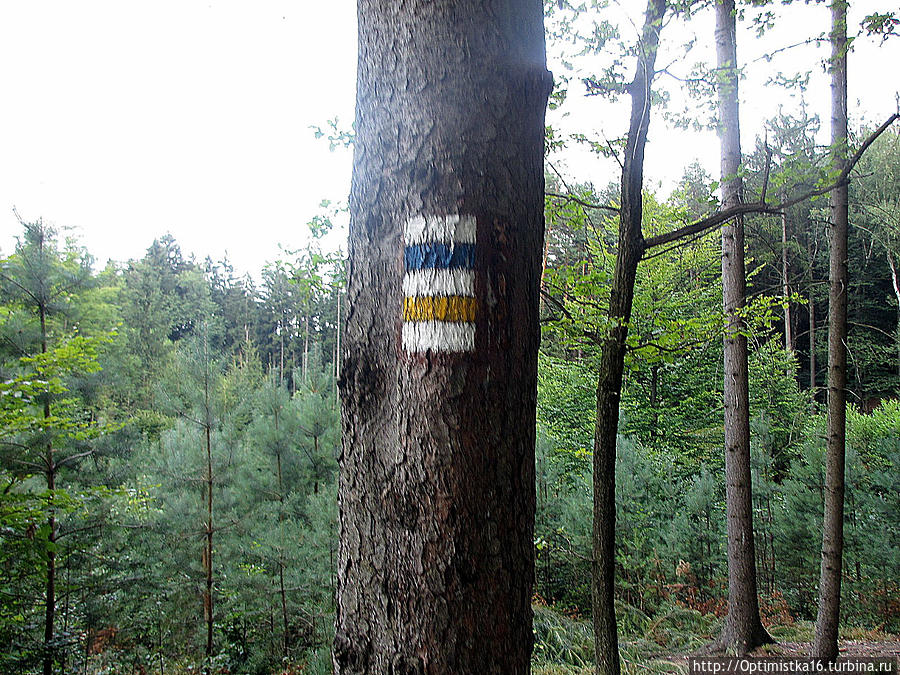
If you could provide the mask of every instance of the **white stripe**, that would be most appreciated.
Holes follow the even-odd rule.
[[[430,350],[438,352],[456,352],[473,351],[475,347],[475,323],[433,322],[408,322],[403,324],[402,331],[403,348],[410,353],[420,353]]]
[[[435,296],[461,296],[474,297],[474,271],[462,269],[424,269],[408,271],[405,275],[402,286],[404,295],[408,297]]]
[[[476,218],[472,215],[464,215],[452,214],[444,216],[416,216],[409,219],[406,223],[404,231],[406,245],[422,244],[431,242],[440,243],[467,243],[474,244],[476,240]]]

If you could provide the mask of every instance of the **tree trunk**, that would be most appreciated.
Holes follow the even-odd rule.
[[[307,309],[307,314],[305,318],[305,326],[304,349],[302,367],[302,376],[304,385],[308,383],[308,368],[309,346],[309,309]]]
[[[359,0],[359,52],[356,144],[350,206],[350,275],[341,382],[343,432],[339,484],[340,532],[334,665],[338,674],[528,673],[532,644],[533,525],[535,508],[534,457],[539,285],[543,230],[543,157],[544,111],[552,80],[545,66],[542,3],[538,0],[479,1]]]
[[[285,539],[284,532],[285,511],[284,507],[285,499],[284,495],[281,453],[280,448],[276,453],[276,467],[277,475],[279,508],[278,512],[279,532],[278,555],[279,581],[279,593],[281,602],[283,637],[282,644],[284,657],[288,657],[289,643],[289,623],[284,576],[285,565],[284,554]],[[274,427],[277,436],[279,429],[279,423],[278,408],[274,412]]]
[[[646,12],[638,63],[633,81],[629,86],[632,104],[629,130],[623,166],[618,250],[611,290],[609,309],[611,329],[603,344],[598,379],[593,465],[592,613],[594,625],[596,670],[599,675],[619,675],[620,668],[615,610],[615,475],[616,445],[627,333],[631,314],[637,265],[644,252],[644,242],[641,228],[642,212],[642,187],[644,152],[649,124],[650,96],[660,30],[666,7],[665,0],[649,0]]]
[[[728,614],[716,647],[744,655],[758,646],[772,641],[762,625],[759,615],[754,537],[750,445],[748,353],[744,323],[741,314],[745,304],[744,218],[739,216],[722,228],[722,270],[724,310],[728,321],[724,341],[724,409],[728,584]],[[718,78],[719,131],[721,150],[722,202],[726,209],[742,202],[741,155],[738,104],[738,85],[736,53],[736,24],[734,0],[719,0],[716,7],[716,37]]]
[[[213,479],[211,449],[211,431],[208,422],[205,428],[206,458],[207,466],[206,486],[207,492],[207,513],[204,564],[206,577],[205,582],[204,602],[205,618],[207,631],[205,653],[206,658],[205,671],[209,673],[209,663],[213,653],[213,631],[214,627],[213,598]],[[209,410],[208,393],[207,391],[207,411]]]
[[[785,348],[789,353],[793,354],[795,348],[790,303],[790,290],[789,267],[787,226],[787,215],[783,212],[781,216],[782,234],[782,280],[784,304],[784,316]],[[789,367],[789,375],[792,375],[792,367]]]
[[[56,554],[53,549],[57,536],[57,523],[53,511],[52,496],[50,503],[51,514],[48,518],[48,528],[49,526],[45,594],[46,601],[45,610],[43,670],[44,675],[52,675],[55,658],[55,649],[53,645],[56,602]],[[53,458],[52,445],[48,444],[48,461],[51,465],[46,474],[48,492],[56,489],[55,478],[55,470],[52,466]]]
[[[45,610],[43,671],[44,675],[52,675],[55,658],[55,649],[53,645],[56,604],[56,561],[55,544],[57,536],[57,524],[55,516],[52,491],[56,489],[56,467],[54,450],[52,441],[46,444],[45,475],[49,495],[48,537],[47,560],[45,587]],[[40,303],[39,311],[41,338],[41,353],[46,354],[48,348],[47,344],[46,307]],[[50,393],[48,391],[43,402],[43,415],[45,420],[51,417]],[[43,252],[43,237],[39,243]]]
[[[898,279],[898,273],[893,254],[888,250],[886,254],[890,266],[892,281],[892,285],[898,305],[897,310],[896,329],[897,357],[898,355],[897,372],[899,378],[900,376],[900,279]]]
[[[825,490],[822,551],[817,622],[812,653],[814,657],[833,662],[837,658],[843,546],[846,407],[847,319],[847,294],[849,279],[847,259],[848,251],[848,186],[844,185],[832,191],[832,220],[830,242],[830,277],[829,300],[827,432]],[[831,139],[834,156],[833,169],[840,172],[847,161],[847,5],[846,0],[833,0],[831,7],[832,21],[831,44],[832,102]]]
[[[339,288],[337,296],[336,339],[334,369],[335,384],[337,383],[340,377],[341,347],[341,292]],[[337,386],[335,386],[335,404],[339,404],[339,394]]]
[[[810,380],[811,404],[815,407],[817,389],[816,336],[816,319],[814,285],[815,281],[814,270],[815,253],[811,240],[807,244],[810,278],[808,292],[809,341],[809,358]]]

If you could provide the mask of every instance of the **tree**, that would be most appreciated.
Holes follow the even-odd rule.
[[[360,0],[357,129],[351,202],[349,303],[341,376],[343,438],[339,482],[340,535],[334,660],[336,673],[527,673],[532,639],[530,598],[533,574],[534,460],[539,278],[542,247],[544,109],[552,82],[545,66],[542,4],[539,0],[389,3],[382,0]]]
[[[54,376],[58,378],[59,369],[49,348],[50,336],[49,318],[65,306],[65,300],[75,287],[81,284],[89,273],[89,262],[86,258],[73,269],[62,264],[55,245],[55,231],[41,222],[24,224],[25,233],[16,250],[16,256],[4,263],[1,276],[4,295],[17,302],[38,320],[39,356],[35,362],[34,380],[51,382]],[[34,425],[35,436],[21,448],[35,452],[28,464],[43,473],[48,491],[44,640],[43,675],[51,675],[55,664],[56,562],[56,541],[58,534],[58,524],[53,502],[53,493],[57,488],[57,479],[60,469],[73,458],[59,455],[56,436],[67,426],[58,424],[52,412],[53,397],[66,391],[61,383],[55,386],[38,387],[32,394],[42,407],[41,421]]]
[[[845,448],[846,436],[847,294],[849,285],[848,254],[848,186],[844,184],[832,190],[831,223],[829,246],[830,264],[828,354],[827,439],[823,533],[818,612],[812,654],[819,658],[834,662],[838,653],[837,641],[840,612],[840,597],[843,554]],[[831,6],[832,28],[831,34],[832,116],[831,124],[832,164],[835,172],[842,172],[847,164],[848,124],[847,95],[847,0],[833,0]]]
[[[139,407],[152,407],[152,385],[157,379],[174,342],[193,334],[201,320],[208,318],[215,306],[210,297],[210,287],[201,269],[191,260],[185,259],[179,246],[172,236],[168,234],[152,243],[142,260],[130,261],[124,272],[125,281],[123,310],[124,328],[130,354],[135,362],[129,369],[134,379],[132,395]]]
[[[632,100],[630,123],[623,163],[618,248],[608,310],[610,330],[604,340],[598,377],[593,466],[593,513],[592,612],[594,624],[597,673],[604,675],[618,675],[620,669],[615,608],[615,470],[618,418],[623,379],[626,344],[638,264],[645,250],[645,241],[642,232],[642,189],[644,152],[649,124],[649,109],[659,36],[666,7],[666,0],[649,0],[645,17],[634,78],[629,87]]]
[[[884,253],[888,268],[890,301],[883,295],[873,300],[883,308],[888,302],[895,305],[893,347],[891,373],[894,377],[894,390],[900,374],[900,133],[887,133],[877,141],[860,164],[861,177],[853,182],[856,194],[851,196],[851,203],[857,208],[853,218],[868,240]],[[885,330],[890,330],[889,324],[882,324]],[[864,306],[862,311],[869,310],[870,306]]]
[[[205,650],[205,672],[209,672],[214,646],[216,583],[217,576],[214,561],[214,536],[220,526],[216,519],[219,507],[214,508],[214,497],[224,481],[220,475],[232,462],[231,452],[222,452],[217,446],[224,443],[220,431],[225,410],[222,368],[210,336],[208,325],[204,322],[197,327],[197,332],[182,349],[177,351],[165,390],[168,408],[186,424],[180,436],[174,436],[173,444],[177,445],[180,439],[184,446],[192,446],[193,456],[195,472],[186,479],[188,483],[202,486],[202,507],[198,512],[202,528],[203,548],[200,556],[204,579],[202,586],[203,612],[206,631]],[[185,466],[178,467],[184,481]]]
[[[722,228],[722,265],[723,299],[727,325],[724,340],[724,395],[725,469],[728,545],[728,612],[718,646],[743,654],[771,640],[761,623],[758,605],[754,536],[750,444],[750,405],[747,337],[742,315],[745,305],[746,282],[743,216],[738,216]],[[719,129],[721,153],[722,204],[726,208],[742,203],[741,154],[738,103],[738,80],[736,46],[736,13],[734,0],[718,0],[716,7],[717,84],[719,103]]]
[[[634,78],[626,85],[622,85],[615,68],[605,70],[603,78],[584,78],[590,93],[627,91],[632,97],[632,111],[622,164],[621,204],[618,210],[620,223],[615,269],[611,280],[608,319],[599,335],[602,347],[598,378],[593,480],[594,486],[593,609],[598,672],[619,673],[615,612],[615,477],[616,447],[625,360],[638,261],[653,248],[673,245],[681,240],[715,229],[741,215],[752,213],[778,213],[811,197],[825,194],[847,181],[849,172],[872,142],[899,117],[894,114],[864,141],[844,167],[821,184],[777,203],[767,201],[768,173],[766,169],[757,200],[731,205],[670,231],[645,237],[641,230],[642,210],[641,192],[644,152],[653,99],[651,95],[656,54],[666,3],[650,0],[637,52],[639,58]],[[603,31],[596,26],[591,46],[603,42]]]

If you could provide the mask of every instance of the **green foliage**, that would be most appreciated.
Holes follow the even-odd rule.
[[[56,553],[59,613],[53,646],[59,666],[109,672],[198,670],[203,663],[203,549],[207,471],[211,471],[214,512],[214,665],[226,671],[269,675],[281,668],[330,673],[337,528],[336,477],[340,427],[336,387],[339,320],[346,314],[343,262],[322,247],[336,211],[328,204],[310,225],[310,244],[267,265],[259,280],[236,276],[229,263],[186,259],[171,235],[154,242],[143,258],[93,273],[87,251],[58,247],[49,227],[28,225],[16,251],[0,263],[0,640],[0,670],[27,673],[38,671],[43,650],[42,613],[48,552]],[[618,612],[625,672],[667,672],[665,653],[693,650],[717,630],[725,605],[725,523],[722,465],[722,321],[717,234],[649,254],[641,264],[630,330],[616,475]],[[550,187],[542,317],[545,330],[538,376],[535,653],[535,673],[589,672],[592,649],[590,629],[591,490],[596,374],[616,245],[616,185],[603,189]],[[855,315],[850,340],[854,394],[872,414],[849,411],[844,616],[847,629],[898,630],[900,407],[897,403],[897,307],[890,266],[898,264],[896,135],[880,139],[852,187],[855,229],[850,264],[861,270],[850,289]],[[795,621],[778,635],[803,634],[815,610],[820,541],[824,439],[822,413],[796,383],[807,379],[808,347],[802,330],[793,354],[781,346],[780,223],[770,218],[748,219],[754,273],[747,315],[751,357],[754,507],[762,607],[766,620]],[[789,213],[797,230],[788,243],[795,324],[812,302],[823,317],[823,254],[817,204]],[[822,180],[809,134],[816,120],[781,118],[773,123],[775,168],[769,189]],[[710,178],[693,166],[670,198],[645,197],[646,233],[669,232],[716,207]],[[49,441],[55,463],[55,488],[49,490],[45,468]],[[586,137],[582,140],[605,154],[619,146]],[[618,38],[597,25],[595,44]],[[765,155],[748,158],[748,181]],[[205,454],[205,431],[210,430],[210,463]],[[565,88],[554,99],[565,107]],[[103,649],[85,660],[88,647]]]
[[[15,253],[0,263],[0,638],[0,671],[28,673],[39,670],[43,653],[43,600],[48,553],[56,556],[57,618],[53,647],[56,666],[96,672],[196,668],[202,663],[204,563],[207,481],[212,474],[215,668],[268,675],[281,666],[304,664],[305,672],[325,672],[330,668],[336,529],[335,485],[338,420],[333,361],[343,270],[338,258],[320,252],[318,243],[291,255],[272,280],[282,294],[276,307],[258,294],[251,280],[235,278],[227,263],[199,265],[184,257],[171,235],[154,242],[144,259],[93,274],[85,251],[57,249],[52,229],[29,224]],[[284,327],[274,348],[260,339],[272,325]],[[318,238],[328,232],[328,215],[310,225]],[[45,474],[49,456],[56,487],[48,490]],[[284,591],[287,631],[282,630],[281,587]],[[209,464],[204,450],[207,429],[210,436]]]
[[[534,619],[533,624],[535,643],[533,661],[539,664],[547,664],[560,665],[588,670],[593,662],[593,634],[589,623],[565,616],[546,606],[536,605],[534,609]]]

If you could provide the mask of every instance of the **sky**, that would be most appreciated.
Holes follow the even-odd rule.
[[[171,231],[185,251],[218,259],[226,254],[239,271],[255,271],[279,255],[278,244],[295,249],[305,242],[308,221],[318,213],[321,200],[345,201],[349,190],[351,151],[330,152],[328,141],[316,140],[310,127],[337,117],[348,127],[352,124],[356,59],[355,1],[349,0],[310,3],[285,0],[250,2],[46,0],[0,4],[0,252],[11,252],[12,237],[21,231],[13,207],[25,222],[42,219],[58,228],[73,227],[101,265],[110,257],[120,260],[141,257],[154,238]]]
[[[810,115],[817,114],[820,119],[819,144],[828,145],[830,130],[830,74],[825,72],[824,63],[830,55],[830,45],[824,43],[786,48],[811,37],[826,36],[830,28],[830,12],[826,4],[795,3],[789,7],[775,2],[764,9],[776,11],[775,25],[758,34],[751,19],[759,13],[747,8],[738,26],[738,60],[743,69],[739,83],[742,147],[748,153],[766,133],[766,122],[781,110],[798,111],[801,93],[776,86],[768,82],[775,73],[809,73],[810,79],[803,97]],[[857,0],[849,5],[848,36],[858,35],[849,59],[848,73],[851,128],[864,124],[874,129],[900,107],[900,78],[895,69],[900,60],[900,34],[885,41],[859,35],[861,18],[887,5],[879,0]],[[714,130],[675,129],[664,118],[664,110],[658,106],[651,120],[645,162],[645,187],[666,194],[677,184],[687,166],[696,160],[715,178],[719,174],[719,140]],[[683,84],[676,78],[687,78],[697,62],[715,63],[714,14],[708,10],[694,15],[688,23],[670,18],[662,33],[657,68],[668,72],[657,76],[657,85],[672,96],[666,109],[671,112],[684,108]],[[625,135],[629,119],[630,100],[626,95],[614,104],[597,97],[584,97],[578,76],[584,73],[564,69],[557,49],[550,48],[548,55],[551,71],[574,78],[564,107],[547,115],[550,123],[564,130],[574,130],[599,139],[614,139]],[[619,178],[620,168],[613,160],[599,160],[583,147],[570,145],[561,156],[551,157],[552,164],[569,180],[590,181],[598,189]],[[609,13],[616,18],[623,40],[634,42],[642,24],[644,2],[611,0]],[[593,71],[589,60],[581,57],[573,61],[586,64],[590,73],[609,63],[608,57],[597,57]],[[694,39],[694,47],[686,54],[682,45]],[[763,56],[776,52],[769,63]],[[629,65],[627,72],[631,78],[633,68]]]
[[[0,255],[10,253],[20,228],[14,209],[25,222],[41,219],[80,239],[102,266],[109,257],[120,261],[141,257],[154,238],[171,232],[187,253],[221,260],[226,254],[238,272],[257,273],[263,264],[280,256],[279,246],[298,249],[307,239],[306,223],[321,211],[321,201],[345,202],[350,187],[351,151],[330,151],[328,142],[316,139],[310,127],[337,117],[345,129],[352,123],[356,60],[356,3],[352,0],[307,3],[294,0],[236,1],[43,0],[0,4]],[[850,61],[851,108],[873,123],[895,111],[900,36],[879,47],[872,40],[859,40]],[[690,162],[697,158],[715,174],[719,144],[714,134],[666,130],[660,117],[651,128],[647,159],[647,183],[664,191],[672,186]],[[580,97],[576,80],[568,104],[548,118],[564,132],[595,130],[611,139],[623,133],[627,122],[627,100],[614,105]],[[827,31],[828,13],[824,5],[801,6],[761,39],[745,29],[739,39],[739,57],[745,61],[804,36]],[[788,101],[786,93],[767,85],[757,63],[742,84],[742,122],[745,148],[763,131],[763,120]],[[808,104],[822,116],[827,133],[828,84],[820,63],[827,50],[809,48],[785,51],[771,67],[814,71]],[[615,177],[615,166],[574,148],[552,161],[571,180],[591,181],[600,188]],[[673,25],[664,36],[667,46],[659,60],[675,73],[687,74],[686,65],[711,56],[710,41],[702,39],[685,61],[674,47],[689,35],[685,26]],[[854,30],[862,13],[876,10],[879,0],[857,0],[849,25]],[[712,18],[707,15],[692,23],[693,30],[712,36]],[[342,246],[346,221],[344,213],[329,244]],[[553,51],[550,69],[564,72]]]

